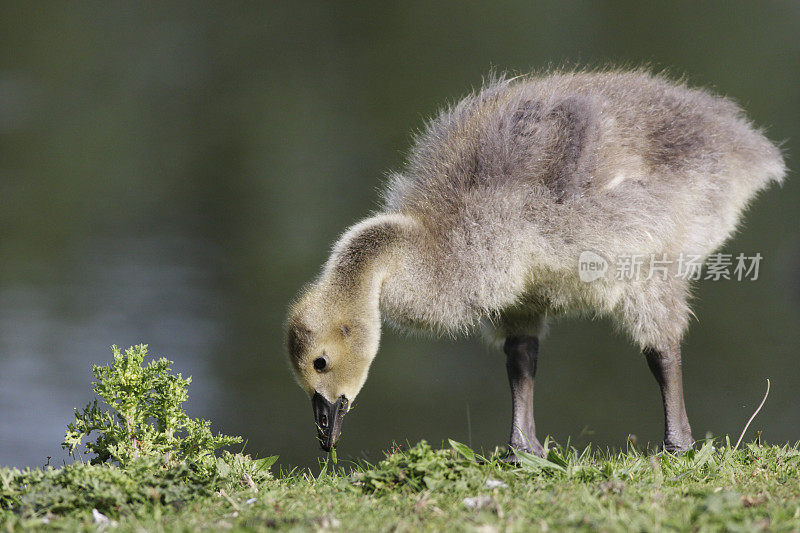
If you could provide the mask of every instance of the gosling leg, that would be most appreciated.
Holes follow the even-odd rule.
[[[665,415],[665,425],[664,450],[671,452],[684,452],[690,449],[694,442],[685,408],[682,380],[681,355],[680,346],[676,343],[666,350],[660,350],[648,348],[643,351],[649,367],[660,387]]]
[[[508,376],[512,397],[512,425],[509,445],[513,449],[507,460],[514,461],[513,450],[520,450],[533,453],[540,456],[544,456],[544,449],[536,437],[533,406],[534,386],[534,378],[536,373],[538,352],[538,338],[533,336],[520,336],[518,337],[507,337],[504,346],[504,351],[507,357],[506,364]]]

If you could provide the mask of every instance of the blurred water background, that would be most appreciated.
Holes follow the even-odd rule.
[[[173,359],[177,370],[194,377],[188,411],[213,420],[215,429],[247,437],[247,450],[257,455],[280,454],[284,465],[310,465],[319,457],[309,400],[293,382],[284,358],[282,324],[288,301],[318,270],[338,233],[377,206],[382,175],[401,164],[412,131],[441,106],[475,88],[491,69],[520,72],[552,65],[652,64],[737,99],[774,140],[784,140],[790,168],[800,150],[800,2],[464,2],[435,4],[422,1],[342,3],[316,2],[170,3],[137,4],[115,2],[5,3],[0,8],[0,464],[35,466],[66,459],[59,446],[73,408],[89,402],[90,364],[110,360],[109,346],[148,343],[152,353]],[[764,258],[757,282],[700,282],[695,303],[696,317],[683,349],[687,406],[696,437],[738,433],[762,397],[766,377],[772,380],[772,394],[754,426],[771,443],[800,440],[800,226],[800,187],[791,173],[783,188],[773,188],[760,197],[725,252],[760,252]],[[387,330],[370,378],[345,426],[339,457],[379,459],[392,442],[454,439],[487,448],[506,441],[511,408],[503,358],[474,338],[456,341],[407,338]],[[542,347],[537,385],[537,426],[560,442],[620,447],[632,432],[642,442],[662,438],[662,416],[658,390],[637,350],[603,321],[560,320]]]

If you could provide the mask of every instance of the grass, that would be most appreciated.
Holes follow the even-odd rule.
[[[344,531],[395,530],[515,531],[576,529],[581,530],[628,531],[678,530],[683,531],[752,530],[800,531],[800,449],[796,446],[762,446],[753,442],[737,450],[728,443],[707,441],[683,456],[645,454],[633,447],[622,453],[549,446],[547,460],[525,455],[520,466],[505,465],[492,457],[484,458],[457,442],[441,450],[422,442],[391,454],[377,465],[348,465],[323,463],[320,472],[295,471],[270,474],[243,455],[231,464],[220,458],[221,468],[213,479],[192,483],[186,471],[143,465],[137,470],[123,471],[113,466],[76,463],[60,469],[26,470],[0,469],[0,529],[11,531],[32,528],[83,530],[114,528],[119,531],[240,530],[248,531],[340,529]]]
[[[67,426],[64,445],[78,460],[61,468],[19,469],[0,468],[0,531],[39,529],[78,531],[214,531],[321,530],[366,531],[381,530],[528,531],[532,530],[675,531],[750,530],[800,531],[800,446],[767,446],[706,440],[684,455],[648,454],[631,445],[624,453],[557,446],[545,441],[545,458],[519,453],[519,465],[504,464],[496,453],[486,457],[453,440],[441,450],[422,442],[404,449],[396,447],[377,465],[336,463],[334,454],[315,471],[295,470],[273,474],[270,469],[277,457],[254,459],[241,453],[215,452],[242,439],[212,433],[209,421],[189,418],[183,410],[191,380],[171,373],[171,362],[162,358],[144,363],[148,347],[141,345],[122,351],[113,346],[113,361],[107,366],[93,366],[95,401],[75,413],[75,421]],[[94,456],[84,463],[80,451]]]

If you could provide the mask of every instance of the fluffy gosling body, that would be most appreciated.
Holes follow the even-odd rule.
[[[481,323],[485,334],[504,348],[513,400],[511,447],[541,453],[533,419],[533,387],[540,336],[547,316],[569,313],[608,316],[640,346],[661,389],[665,412],[665,447],[684,451],[693,441],[683,402],[679,344],[688,322],[689,281],[674,271],[680,254],[705,257],[715,251],[734,231],[744,208],[758,191],[782,179],[786,171],[780,150],[745,118],[740,108],[730,100],[642,71],[606,72],[567,72],[494,80],[435,117],[416,138],[405,168],[391,176],[381,211],[349,228],[336,244],[322,272],[291,307],[287,325],[290,360],[299,384],[311,395],[320,439],[325,450],[336,444],[345,411],[361,390],[378,349],[382,319],[402,327],[445,333],[468,332]],[[586,250],[607,258],[635,255],[669,260],[668,275],[628,280],[609,275],[588,283],[580,280],[577,258]]]

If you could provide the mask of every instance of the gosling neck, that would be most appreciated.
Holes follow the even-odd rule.
[[[402,247],[408,236],[412,225],[411,219],[404,215],[393,213],[377,215],[364,220],[349,228],[334,246],[333,251],[323,271],[323,278],[328,286],[346,299],[367,304],[370,309],[378,312],[381,286],[398,266],[402,253]]]

